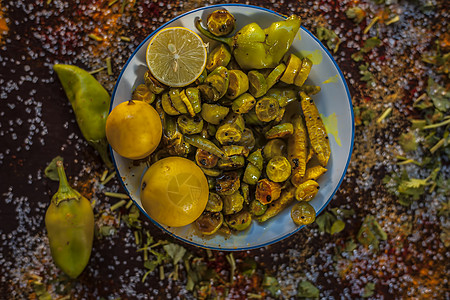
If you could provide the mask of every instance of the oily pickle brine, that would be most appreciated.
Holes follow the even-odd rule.
[[[70,187],[67,180],[62,161],[57,161],[57,168],[59,179],[59,189],[53,196],[45,216],[45,222],[50,246],[51,254],[55,264],[66,274],[72,278],[78,277],[87,265],[89,260],[92,248],[94,233],[94,216],[90,201],[84,197],[77,191]]]

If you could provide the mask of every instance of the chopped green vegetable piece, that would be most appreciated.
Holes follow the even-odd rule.
[[[298,284],[297,291],[297,297],[302,298],[319,298],[320,291],[319,290],[319,289],[310,282],[305,280],[306,281],[302,281]]]

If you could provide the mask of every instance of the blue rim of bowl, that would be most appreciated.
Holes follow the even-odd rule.
[[[252,246],[237,248],[223,248],[203,245],[178,236],[168,230],[160,224],[152,219],[131,196],[125,184],[119,175],[119,179],[126,192],[132,201],[147,218],[152,221],[155,225],[166,233],[188,244],[206,249],[222,251],[243,251],[257,249],[274,244],[291,236],[296,233],[305,226],[304,225],[299,227],[295,230],[276,239],[262,244]],[[178,16],[165,23],[155,30],[143,40],[132,54],[125,64],[120,73],[117,80],[112,94],[111,99],[115,99],[116,90],[122,76],[128,65],[132,59],[148,40],[155,34],[162,29],[168,26],[175,21],[190,14],[207,9],[218,7],[234,7],[238,6],[260,10],[268,12],[285,19],[286,16],[266,8],[244,4],[216,4],[195,9]],[[353,108],[351,100],[351,96],[343,74],[332,55],[318,39],[308,30],[302,26],[300,27],[315,40],[330,58],[338,72],[343,82],[349,102],[352,124],[351,143],[349,153],[345,167],[338,183],[336,187],[324,205],[316,212],[316,216],[320,214],[329,204],[342,183],[348,168],[353,150],[355,129]],[[117,174],[119,173],[115,159],[111,147],[109,147],[113,163]],[[111,100],[110,111],[112,111],[113,103]]]

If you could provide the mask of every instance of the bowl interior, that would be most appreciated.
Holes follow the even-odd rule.
[[[290,52],[303,56],[312,57],[314,64],[306,84],[321,85],[322,91],[313,97],[321,116],[329,122],[329,131],[331,151],[331,156],[327,166],[328,172],[319,178],[320,189],[315,198],[310,202],[318,214],[323,210],[330,201],[338,188],[345,174],[350,158],[353,146],[354,126],[353,112],[350,95],[343,76],[332,56],[318,40],[308,31],[302,27],[292,45]],[[176,228],[170,228],[154,222],[158,226],[168,233],[188,243],[206,248],[225,250],[239,250],[252,249],[271,244],[285,238],[302,228],[296,225],[291,220],[289,207],[272,219],[262,224],[255,222],[245,231],[236,233],[227,238],[219,234],[208,237],[202,236],[197,233],[193,225]],[[272,22],[282,20],[282,16],[270,10],[252,6],[236,4],[210,6],[195,10],[182,15],[163,25],[160,29],[167,27],[184,26],[197,32],[194,25],[194,20],[199,17],[205,20],[208,14],[221,7],[225,8],[235,16],[238,29],[251,22],[256,22],[263,28],[269,26]],[[111,110],[120,103],[129,100],[135,87],[143,82],[143,78],[147,68],[145,57],[146,47],[155,32],[141,43],[126,64],[121,73],[115,87],[112,97]],[[130,160],[123,158],[112,150],[114,163],[123,185],[131,198],[146,216],[150,218],[142,207],[140,199],[140,180],[147,167],[144,163],[137,166]],[[215,43],[203,37],[206,42]],[[289,109],[299,109],[299,107],[292,107]]]

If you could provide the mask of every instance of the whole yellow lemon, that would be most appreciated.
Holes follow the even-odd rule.
[[[178,227],[187,225],[193,222],[201,215],[205,208],[208,201],[209,189],[207,180],[202,170],[193,162],[187,159],[180,157],[168,157],[158,161],[149,167],[142,178],[141,185],[140,196],[142,205],[145,210],[152,219],[161,224],[174,227]]]
[[[156,149],[160,142],[162,135],[162,125],[160,117],[154,108],[149,104],[142,101],[135,101],[131,100],[119,104],[109,114],[106,121],[106,136],[109,143],[116,152],[123,157],[135,160],[144,158],[151,154]]]

